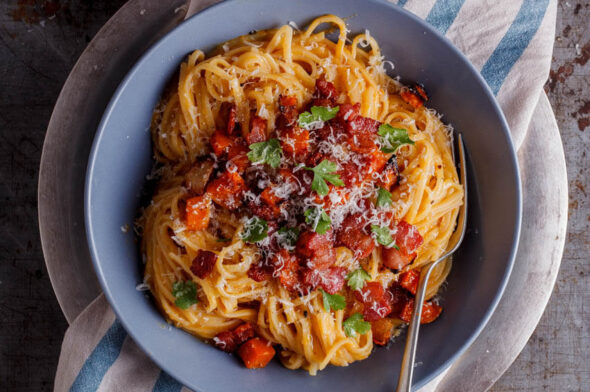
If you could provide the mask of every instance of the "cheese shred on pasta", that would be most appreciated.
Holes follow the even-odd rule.
[[[291,293],[274,278],[258,282],[248,277],[248,269],[261,258],[257,247],[240,239],[244,219],[227,210],[216,207],[210,222],[217,230],[189,230],[184,219],[184,203],[189,195],[183,181],[182,168],[211,153],[208,140],[222,122],[223,103],[235,104],[242,135],[249,133],[250,117],[255,114],[267,121],[267,129],[273,130],[280,114],[278,104],[281,96],[295,97],[300,108],[312,100],[316,79],[330,81],[352,103],[360,103],[360,114],[406,131],[415,144],[402,146],[396,153],[402,181],[394,190],[391,210],[398,220],[404,220],[417,228],[424,240],[413,263],[398,272],[382,267],[380,252],[376,249],[365,259],[356,262],[351,251],[343,247],[336,248],[336,265],[351,270],[361,265],[372,278],[386,287],[398,279],[399,274],[410,269],[419,269],[442,254],[455,227],[463,196],[451,153],[451,131],[433,110],[424,107],[414,108],[399,97],[404,87],[385,73],[386,62],[375,39],[367,32],[347,41],[346,26],[342,19],[329,15],[316,18],[305,31],[296,31],[289,25],[236,38],[221,45],[208,56],[197,49],[181,64],[177,84],[167,90],[154,112],[152,130],[155,157],[161,165],[161,177],[151,202],[144,210],[138,224],[141,230],[141,247],[145,260],[145,280],[158,306],[173,325],[204,339],[209,339],[246,321],[252,323],[261,337],[281,346],[280,361],[289,369],[303,368],[313,375],[328,365],[345,366],[355,361],[367,358],[373,348],[372,331],[349,338],[342,327],[350,309],[326,312],[320,290],[314,290],[304,296]],[[184,310],[175,306],[173,282],[191,280],[196,284],[199,302]],[[213,251],[218,257],[212,273],[204,280],[191,273],[191,264],[199,250]],[[435,269],[428,284],[427,298],[434,297],[450,272],[451,262],[447,260]],[[352,297],[352,291],[345,286],[342,294],[348,299]],[[335,43],[325,37],[335,31],[338,37]],[[343,218],[331,214],[334,225]],[[329,27],[333,30],[319,30],[320,25]]]

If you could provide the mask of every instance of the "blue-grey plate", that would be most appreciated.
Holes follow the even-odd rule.
[[[486,84],[466,58],[444,38],[421,20],[392,4],[377,0],[360,1],[356,0],[231,0],[206,9],[180,25],[155,44],[137,63],[122,82],[106,110],[96,136],[88,165],[85,200],[86,227],[91,254],[98,278],[109,301],[127,331],[149,356],[171,375],[192,389],[204,392],[235,390],[246,391],[327,391],[389,391],[395,388],[404,343],[399,341],[386,348],[376,348],[368,359],[343,367],[330,366],[313,378],[304,371],[286,370],[276,360],[263,370],[249,371],[234,357],[224,353],[176,328],[163,328],[165,321],[149,297],[135,290],[143,275],[137,244],[131,233],[122,233],[121,225],[132,224],[138,209],[142,190],[153,163],[149,128],[152,111],[166,83],[189,53],[197,48],[207,50],[219,43],[250,31],[277,27],[291,20],[302,26],[319,15],[330,13],[345,17],[353,34],[368,29],[380,44],[384,55],[395,63],[395,73],[404,79],[424,83],[431,96],[430,105],[444,115],[444,120],[463,133],[469,155],[469,225],[464,243],[456,257],[447,285],[442,294],[444,311],[437,322],[422,327],[417,355],[418,366],[415,371],[415,387],[423,386],[453,362],[473,341],[486,323],[500,299],[512,267],[519,234],[521,213],[521,194],[518,168],[506,121]]]

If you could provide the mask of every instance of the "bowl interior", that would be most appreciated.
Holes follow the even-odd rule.
[[[443,120],[464,134],[469,160],[469,223],[464,244],[455,257],[452,271],[442,295],[444,311],[436,322],[421,329],[414,380],[414,386],[422,386],[443,370],[472,342],[488,320],[500,297],[512,266],[520,225],[520,185],[516,160],[506,123],[493,97],[476,71],[457,50],[422,21],[399,8],[384,1],[326,0],[320,2],[312,0],[234,0],[216,5],[194,16],[167,35],[148,51],[125,78],[106,111],[97,134],[89,162],[86,187],[86,227],[94,265],[105,294],[125,327],[137,343],[166,371],[192,389],[209,392],[239,388],[243,391],[273,390],[279,387],[284,391],[317,390],[393,390],[396,384],[403,346],[401,341],[374,351],[368,359],[343,368],[330,366],[313,378],[303,371],[289,371],[274,361],[265,370],[249,371],[236,359],[175,328],[168,328],[149,297],[135,289],[143,274],[137,244],[131,231],[124,234],[120,227],[133,223],[140,201],[141,193],[153,164],[149,127],[152,111],[167,81],[188,53],[195,49],[209,50],[218,43],[253,30],[276,27],[293,20],[301,27],[318,15],[333,13],[346,18],[352,33],[369,30],[379,43],[386,58],[395,64],[394,74],[404,79],[423,83],[432,97],[429,105],[444,115]]]

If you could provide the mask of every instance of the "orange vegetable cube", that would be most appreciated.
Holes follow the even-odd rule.
[[[369,131],[364,131],[358,132],[348,136],[348,146],[352,151],[363,154],[369,154],[377,149],[377,144],[376,142],[377,138],[375,134]]]
[[[263,190],[263,191],[260,196],[261,199],[267,204],[271,206],[275,206],[281,199],[273,192],[272,187],[268,187]]]
[[[211,181],[207,187],[206,191],[214,202],[221,206],[231,210],[236,209],[242,204],[242,194],[246,189],[246,185],[242,177],[236,172],[225,171],[221,176]]]
[[[400,95],[404,101],[413,107],[417,109],[423,106],[424,102],[423,98],[411,91],[407,90],[401,92]]]
[[[365,167],[366,173],[366,179],[372,178],[372,173],[376,172],[379,173],[381,172],[387,163],[388,157],[386,154],[379,150],[374,150],[368,155],[370,156],[367,163]]]
[[[291,184],[294,188],[298,188],[300,184],[300,182],[297,177],[291,170],[287,169],[279,169],[279,174],[285,183],[287,183]]]
[[[411,263],[416,256],[416,253],[408,254],[405,250],[385,247],[381,247],[381,252],[382,264],[388,268],[395,270],[400,270],[407,265]]]
[[[261,193],[260,198],[262,202],[261,204],[254,203],[250,203],[249,206],[254,214],[266,220],[272,220],[280,218],[281,212],[280,208],[277,204],[282,200],[272,191],[273,187],[269,186]]]
[[[238,353],[247,368],[252,369],[265,367],[275,355],[275,350],[266,340],[256,337],[247,341],[238,348]]]
[[[420,278],[420,271],[416,270],[417,269],[412,269],[400,275],[399,281],[401,286],[403,287],[414,295],[416,294]]]
[[[266,141],[267,137],[266,128],[267,130],[267,121],[264,119],[256,115],[251,118],[250,125],[250,129],[249,134],[245,137],[248,145],[255,143]]]
[[[422,313],[420,323],[423,324],[431,323],[438,318],[442,311],[442,307],[433,303],[429,301],[423,304]],[[414,299],[410,299],[406,303],[401,312],[399,317],[408,324],[411,320],[414,307]]]
[[[438,318],[442,311],[442,307],[431,302],[426,302],[423,306],[421,321],[421,324],[431,323],[432,322]]]
[[[226,153],[233,143],[233,140],[222,131],[220,130],[216,130],[211,137],[210,142],[213,149],[215,155],[219,157]]]
[[[281,146],[285,154],[293,158],[300,159],[304,159],[308,152],[309,146],[309,141],[310,135],[308,130],[302,129],[298,127],[291,127],[282,132],[281,138]]]
[[[202,230],[208,228],[211,212],[211,199],[207,194],[202,196],[199,196],[188,199],[186,203],[186,225],[189,230]]]
[[[297,104],[297,98],[293,96],[281,96],[279,101],[281,106],[296,106]]]
[[[382,346],[387,344],[391,338],[393,333],[393,329],[395,324],[394,320],[390,318],[384,318],[371,322],[371,326],[373,337],[373,342],[378,345]]]
[[[238,173],[242,173],[249,167],[251,163],[247,156],[248,148],[244,144],[238,143],[233,143],[229,148],[227,153],[227,157],[229,161],[236,165]]]
[[[378,185],[386,190],[390,191],[393,186],[397,183],[398,179],[398,172],[395,167],[395,166],[391,164],[387,164],[382,173],[381,177],[378,181]]]

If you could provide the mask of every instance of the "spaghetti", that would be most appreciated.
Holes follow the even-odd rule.
[[[146,262],[145,279],[160,310],[173,324],[228,351],[237,351],[248,367],[263,367],[275,353],[271,345],[280,346],[279,359],[289,369],[305,368],[312,376],[329,364],[343,366],[368,357],[375,343],[385,345],[412,313],[414,290],[421,267],[442,255],[453,232],[463,195],[451,154],[451,132],[434,111],[423,106],[426,95],[420,87],[409,89],[387,75],[378,43],[366,32],[347,42],[345,23],[339,18],[330,14],[315,19],[304,32],[288,26],[239,37],[221,45],[208,56],[196,49],[182,65],[175,84],[165,92],[153,115],[152,136],[160,177],[156,192],[138,222],[142,234],[141,247]],[[435,296],[452,267],[449,260],[436,268],[428,284],[427,299]],[[434,301],[426,302],[422,322],[432,322],[442,310]],[[338,29],[338,38],[334,43],[318,27],[326,23]]]

